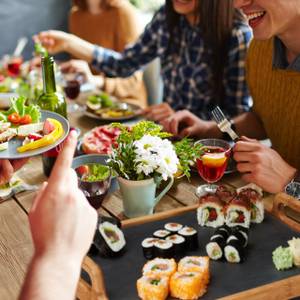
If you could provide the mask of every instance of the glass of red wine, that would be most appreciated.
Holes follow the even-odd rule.
[[[81,80],[81,76],[79,74],[73,73],[67,73],[69,74],[64,74],[64,76],[63,85],[65,94],[68,100],[73,101],[75,101],[78,97],[80,93]],[[80,106],[76,103],[68,103],[68,112],[74,112],[78,111],[79,107]]]
[[[7,66],[7,71],[9,76],[13,77],[17,77],[20,75],[21,71],[21,66],[23,62],[23,58],[20,56],[10,56],[8,57]]]
[[[216,182],[220,180],[223,176],[227,166],[231,151],[231,147],[229,143],[223,140],[217,139],[206,139],[196,142],[202,145],[201,151],[202,150],[201,156],[196,160],[198,172],[202,179],[207,182],[207,184],[201,185],[196,189],[196,196],[200,197],[208,193],[214,193],[217,188]]]

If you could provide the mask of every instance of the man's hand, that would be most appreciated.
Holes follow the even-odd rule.
[[[7,160],[3,159],[5,160],[0,160],[0,185],[2,185],[8,183],[12,177],[14,173],[15,172],[20,169],[23,165],[27,163],[28,159],[8,160]]]
[[[89,204],[83,193],[79,190],[77,182],[77,175],[71,166],[76,145],[76,133],[71,131],[62,151],[59,155],[48,182],[44,184],[35,200],[29,215],[30,226],[35,247],[36,255],[49,255],[62,256],[68,259],[73,259],[80,264],[91,244],[94,235],[97,219],[97,213]]]
[[[277,193],[283,191],[288,182],[292,179],[296,172],[296,169],[292,167],[286,162],[282,158],[275,150],[263,145],[256,140],[254,140],[244,137],[242,137],[241,141],[237,142],[234,148],[234,158],[237,162],[237,168],[239,172],[244,173],[242,177],[245,181],[255,183],[266,191],[272,193]]]
[[[143,115],[146,116],[144,117],[155,122],[161,122],[175,113],[168,103],[160,103],[162,104],[153,105],[147,108],[143,111]]]
[[[187,110],[183,110],[177,112],[173,115],[168,118],[164,119],[161,123],[166,131],[172,133],[173,135],[178,136],[182,138],[186,136],[196,136],[201,138],[210,136],[211,137],[220,137],[221,133],[214,121],[206,121],[202,120],[192,113]]]

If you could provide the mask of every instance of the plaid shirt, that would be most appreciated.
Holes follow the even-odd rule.
[[[127,77],[150,62],[158,56],[161,61],[161,73],[164,85],[164,100],[175,110],[187,109],[206,120],[211,118],[210,112],[214,105],[213,92],[211,87],[212,73],[210,63],[211,59],[211,52],[204,44],[200,29],[190,26],[185,17],[180,18],[181,39],[177,36],[173,37],[178,40],[180,45],[175,56],[168,51],[170,35],[167,27],[165,8],[164,5],[156,14],[151,22],[146,26],[145,30],[136,43],[127,47],[121,54],[95,45],[92,65],[100,70],[110,77]],[[235,23],[230,41],[227,64],[224,71],[224,77],[225,97],[222,108],[229,116],[233,116],[245,111],[249,110],[250,97],[245,79],[245,59],[248,46],[252,36],[250,28],[243,23]]]

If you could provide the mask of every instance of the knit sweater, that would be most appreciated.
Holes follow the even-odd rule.
[[[114,2],[104,9],[99,14],[94,15],[86,11],[81,10],[77,7],[73,7],[70,13],[69,20],[69,31],[77,36],[90,42],[119,52],[123,51],[126,45],[135,42],[139,35],[141,27],[138,21],[135,9],[128,1],[119,0]],[[140,106],[145,107],[147,102],[146,96],[146,92],[143,81],[143,75],[141,71],[136,73],[132,76],[127,78],[111,78],[105,77],[104,82],[104,91],[122,100],[140,105]]]
[[[266,132],[272,143],[272,147],[291,165],[300,169],[300,72],[278,69],[273,68],[272,62],[273,52],[273,39],[266,41],[258,41],[254,40],[251,44],[248,54],[247,65],[247,78],[250,91],[253,98],[253,110],[259,117],[263,123]]]

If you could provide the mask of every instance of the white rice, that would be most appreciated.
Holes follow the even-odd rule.
[[[264,219],[264,205],[262,200],[260,199],[258,200],[254,203],[253,201],[252,206],[253,204],[256,208],[256,215],[255,219],[251,219],[251,222],[254,223],[262,223]]]
[[[240,256],[238,252],[233,246],[229,245],[227,245],[224,250],[225,254],[226,260],[231,263],[239,263],[241,260]],[[230,255],[233,254],[234,254],[235,258],[234,260],[232,256]]]
[[[225,221],[226,223],[229,227],[242,226],[248,228],[249,228],[250,224],[251,214],[250,210],[248,210],[244,207],[238,205],[232,204],[227,208]],[[245,218],[243,223],[239,223],[234,221],[238,216],[237,215],[237,211],[242,211],[245,217]]]
[[[205,203],[200,205],[197,210],[197,214],[198,224],[201,226],[206,226],[216,228],[222,226],[224,223],[224,215],[221,206],[215,203],[211,202],[209,203]],[[216,220],[212,221],[209,221],[209,212],[208,208],[213,208],[216,210],[217,216]]]
[[[215,242],[209,242],[206,246],[206,251],[209,257],[214,260],[217,260],[221,258],[223,254],[221,247]]]

